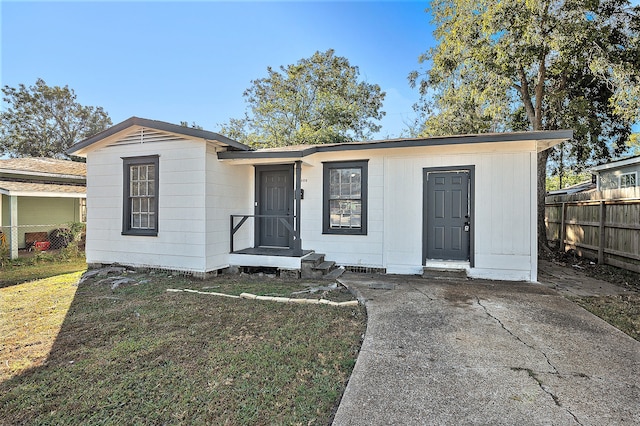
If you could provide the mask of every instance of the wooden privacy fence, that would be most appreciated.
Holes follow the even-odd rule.
[[[640,187],[629,188],[545,197],[545,217],[547,228],[547,238],[551,241],[563,242],[558,244],[559,250],[575,249],[579,255],[595,259],[600,263],[640,272]]]

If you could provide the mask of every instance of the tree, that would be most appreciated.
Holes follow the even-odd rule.
[[[640,7],[632,7],[627,0],[435,0],[430,3],[438,44],[419,58],[420,63],[429,62],[431,67],[423,74],[414,71],[409,77],[410,83],[419,86],[423,99],[418,106],[427,115],[424,133],[428,135],[479,132],[491,130],[554,130],[568,128],[575,130],[569,152],[580,166],[591,160],[610,157],[623,151],[630,136],[632,124],[640,118]],[[549,150],[538,154],[538,236],[540,248],[547,245],[544,217],[545,182]]]
[[[268,77],[251,81],[252,86],[243,93],[249,108],[243,118],[233,119],[222,125],[221,133],[250,145],[266,147],[302,144],[338,143],[357,139],[363,139],[381,128],[374,121],[382,118],[385,114],[381,109],[385,94],[377,84],[358,82],[359,70],[344,57],[336,56],[333,49],[323,52],[315,52],[311,58],[299,60],[296,64],[280,67],[279,71],[267,67]]]
[[[0,152],[16,157],[24,156],[35,157],[68,158],[65,152],[70,146],[109,127],[112,123],[107,113],[100,107],[84,106],[78,103],[74,91],[67,86],[61,87],[57,86],[49,87],[42,79],[38,79],[34,86],[27,87],[21,83],[18,88],[6,86],[2,87],[3,101],[8,107],[0,113]]]
[[[192,121],[191,125],[186,121],[181,121],[180,124],[180,126],[184,127],[191,128],[199,130],[203,130],[203,127]]]

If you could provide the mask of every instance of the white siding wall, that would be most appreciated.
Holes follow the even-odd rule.
[[[422,266],[423,168],[474,165],[475,169],[475,225],[472,230],[475,240],[475,265],[469,273],[476,277],[528,280],[536,280],[535,205],[535,178],[536,158],[534,142],[520,142],[439,147],[407,148],[320,153],[303,158],[302,183],[306,196],[302,202],[302,240],[304,249],[313,249],[340,264],[387,268],[388,273],[421,273]],[[228,266],[229,238],[229,214],[254,214],[254,166],[234,165],[218,161],[214,146],[203,142],[182,140],[99,148],[88,155],[88,222],[87,261],[91,263],[119,263],[140,266],[155,266],[186,271],[203,272]],[[368,235],[322,235],[323,190],[323,161],[368,160]],[[122,157],[159,154],[159,233],[157,237],[122,236]],[[235,238],[235,248],[244,248],[253,245],[253,221],[249,219]]]
[[[87,181],[87,262],[92,263],[118,263],[136,266],[157,266],[170,269],[202,272],[205,267],[206,222],[205,205],[205,158],[206,146],[203,142],[183,140],[105,147],[89,153],[87,157],[88,174]],[[121,235],[123,207],[123,172],[122,157],[144,156],[142,155],[159,155],[159,231],[157,237]]]
[[[475,226],[473,230],[475,239],[475,266],[470,272],[471,276],[515,280],[536,280],[535,228],[532,224],[535,220],[535,144],[519,142],[481,145],[392,149],[317,154],[304,160],[302,187],[305,191],[305,198],[302,202],[302,231],[303,247],[327,254],[327,258],[340,264],[385,267],[389,273],[422,273],[423,168],[474,165],[475,169]],[[322,161],[369,159],[368,210],[368,235],[322,235]]]
[[[327,153],[317,154],[304,159],[301,186],[305,192],[301,209],[302,213],[301,224],[303,248],[326,254],[326,259],[335,261],[340,264],[379,267],[383,266],[383,207],[384,161],[378,150],[374,151]],[[323,190],[323,161],[368,160],[368,224],[367,235],[350,235],[322,234]]]
[[[207,256],[206,261],[207,271],[219,269],[229,266],[228,262],[230,243],[229,238],[230,214],[254,214],[253,202],[254,198],[253,187],[253,181],[254,167],[249,165],[236,166],[218,161],[214,146],[208,146],[207,150],[206,221]],[[254,227],[253,219],[248,219],[236,234],[234,240],[234,249],[242,249],[253,245]]]

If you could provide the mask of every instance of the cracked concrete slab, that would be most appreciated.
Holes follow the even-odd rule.
[[[640,424],[640,343],[569,301],[550,288],[537,284],[484,281],[448,281],[426,280],[418,277],[352,274],[344,274],[340,281],[358,293],[359,299],[365,301],[368,313],[368,328],[357,362],[334,420],[335,425],[511,424],[556,425]],[[375,290],[375,281],[394,289],[385,291]]]

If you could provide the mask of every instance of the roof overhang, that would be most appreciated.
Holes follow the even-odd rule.
[[[73,198],[86,198],[86,187],[78,185],[65,185],[45,183],[22,182],[6,181],[0,181],[0,194],[11,196],[28,197]]]
[[[439,146],[451,146],[467,144],[497,143],[518,142],[535,142],[537,152],[543,151],[572,138],[573,130],[560,130],[558,131],[546,131],[503,133],[479,134],[407,139],[397,139],[336,144],[306,146],[295,149],[284,147],[280,150],[276,149],[271,149],[252,151],[227,151],[218,153],[218,159],[223,160],[230,160],[236,163],[256,164],[257,161],[269,159],[278,160],[288,159],[294,161],[319,152],[327,152],[350,151],[374,149],[405,148]]]
[[[636,156],[634,157],[625,159],[604,164],[591,168],[591,172],[592,171],[598,172],[611,169],[619,168],[635,164],[640,164],[640,156]]]
[[[105,130],[91,137],[77,143],[70,147],[66,152],[68,155],[84,156],[87,152],[91,151],[95,144],[133,127],[143,127],[198,139],[216,142],[233,150],[248,151],[250,147],[231,139],[217,133],[188,127],[155,120],[151,120],[137,117],[132,117]]]

